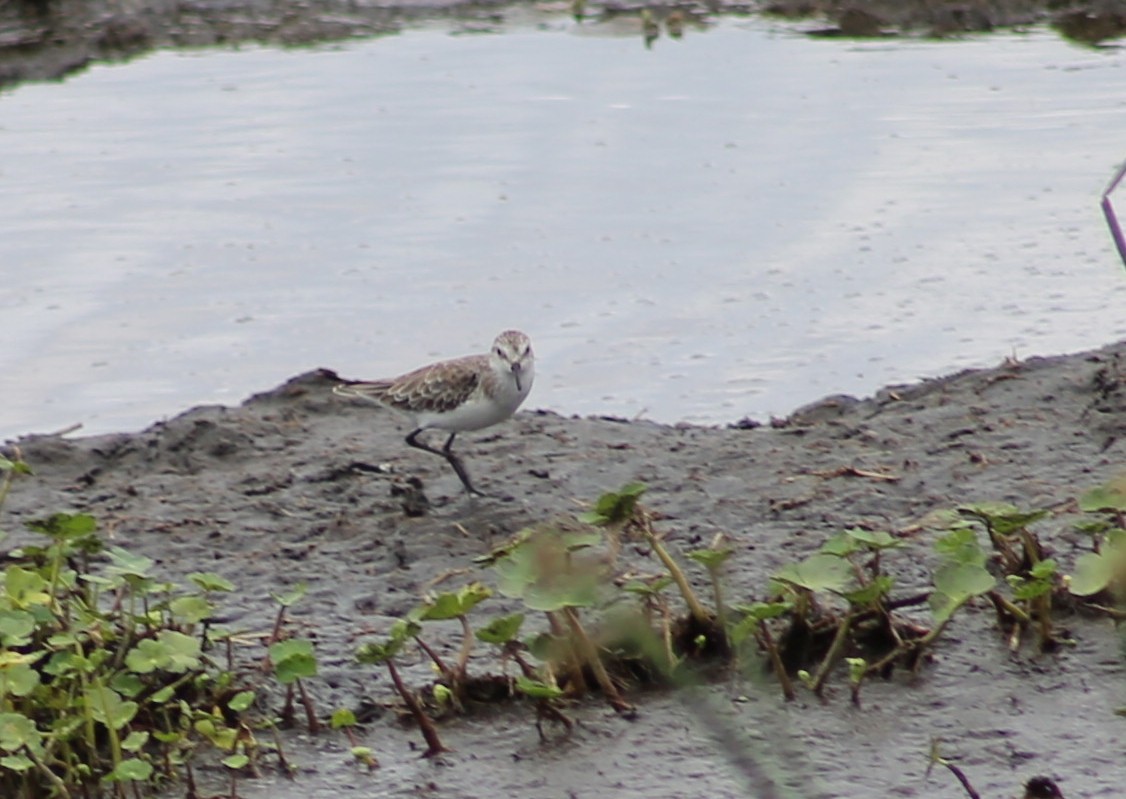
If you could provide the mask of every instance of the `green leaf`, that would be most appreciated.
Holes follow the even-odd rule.
[[[27,522],[26,526],[33,531],[61,540],[71,540],[78,539],[91,534],[96,530],[96,521],[94,517],[88,514],[80,514],[56,513],[45,519],[35,520]]]
[[[1051,590],[1051,583],[1045,580],[1025,579],[1018,575],[1007,575],[1006,579],[1013,591],[1013,598],[1019,601],[1027,601],[1043,595]]]
[[[128,670],[140,674],[148,674],[158,669],[175,674],[181,674],[199,667],[200,647],[198,639],[183,634],[175,630],[161,630],[155,639],[147,638],[137,641],[137,645],[125,657],[125,665]]]
[[[1080,497],[1078,502],[1080,510],[1087,512],[1112,511],[1121,512],[1126,510],[1126,474],[1113,479],[1102,485],[1087,491]]]
[[[526,695],[535,699],[545,699],[550,700],[562,697],[564,693],[561,689],[554,685],[550,685],[542,681],[530,679],[522,675],[516,676],[515,685],[517,690]]]
[[[22,754],[16,754],[0,757],[0,771],[7,770],[18,773],[21,773],[30,770],[35,767],[34,761]]]
[[[121,671],[113,676],[110,682],[110,687],[127,698],[134,698],[140,694],[147,687],[145,682],[135,673],[131,671]]]
[[[149,639],[143,639],[128,653],[125,659],[125,667],[138,674],[147,674],[161,668],[169,661],[169,657],[166,646],[157,640]]]
[[[244,711],[253,704],[256,695],[254,691],[250,690],[245,690],[234,695],[228,702],[228,706],[232,711],[239,712]]]
[[[435,684],[432,689],[432,693],[435,703],[439,707],[445,707],[451,704],[454,694],[447,686],[440,684]]]
[[[374,764],[373,750],[371,747],[361,746],[350,747],[350,752],[355,759],[366,764]]]
[[[983,566],[953,562],[948,562],[935,573],[934,581],[935,589],[929,601],[937,623],[943,623],[970,598],[987,592],[994,587],[996,580]]]
[[[169,610],[175,620],[192,625],[197,624],[212,616],[214,612],[214,605],[202,596],[192,595],[178,597],[169,603]]]
[[[828,539],[819,547],[819,551],[824,554],[835,556],[839,558],[844,558],[860,550],[862,545],[853,537],[842,531],[832,536]]]
[[[337,708],[331,715],[330,725],[332,729],[337,729],[356,726],[357,722],[355,715],[350,709],[344,708]]]
[[[220,762],[225,766],[233,770],[241,769],[249,764],[249,758],[246,754],[239,753],[223,758]]]
[[[1055,560],[1050,558],[1046,558],[1033,565],[1029,573],[1032,578],[1038,580],[1048,580],[1055,576],[1058,570],[1057,564]]]
[[[25,462],[21,460],[12,460],[0,455],[0,471],[10,471],[15,474],[24,474],[31,475],[32,471],[29,465]]]
[[[1024,512],[1007,503],[979,503],[958,507],[959,512],[965,515],[980,521],[989,529],[1001,535],[1009,535],[1046,516],[1049,511],[1042,509]]]
[[[852,584],[854,576],[851,565],[844,559],[819,552],[795,564],[786,564],[774,574],[772,579],[812,591],[829,590],[836,592],[843,591]]]
[[[579,515],[578,519],[584,523],[602,526],[623,523],[631,518],[641,496],[648,489],[644,483],[634,482],[625,485],[619,491],[605,493],[598,499],[593,510]]]
[[[970,525],[954,529],[936,541],[934,547],[943,559],[951,563],[972,566],[984,566],[987,557],[980,547],[976,531]]]
[[[456,592],[445,593],[429,599],[416,617],[419,620],[446,620],[465,616],[475,606],[492,595],[492,590],[478,581],[467,585]]]
[[[38,572],[21,568],[13,563],[5,570],[3,587],[10,603],[17,608],[27,608],[38,605],[51,605],[51,597],[48,592],[49,584]]]
[[[317,672],[317,664],[312,643],[305,640],[288,640],[275,643],[269,647],[269,654],[274,666],[277,678],[283,685],[287,685],[299,679],[315,676]]]
[[[863,545],[868,549],[877,551],[887,549],[902,547],[904,543],[883,530],[872,531],[857,527],[845,531],[846,535]]]
[[[108,781],[128,781],[133,780],[141,782],[147,781],[153,775],[153,767],[149,762],[136,758],[121,761],[116,768],[104,778]]]
[[[194,729],[219,749],[230,752],[238,741],[238,731],[226,725],[221,716],[209,716],[196,719],[193,725]]]
[[[525,618],[524,613],[517,613],[506,616],[495,618],[485,626],[474,631],[476,638],[484,643],[499,645],[503,645],[516,637]]]
[[[421,633],[422,628],[416,621],[409,619],[398,619],[392,626],[389,633],[391,639],[403,642],[416,637]]]
[[[7,696],[23,697],[31,694],[40,683],[40,674],[27,662],[18,662],[5,665],[0,662],[0,698]],[[39,659],[40,654],[34,657],[22,656],[17,656],[32,661]],[[2,653],[9,656],[16,653]]]
[[[568,607],[587,607],[596,603],[603,578],[590,562],[579,559],[567,549],[566,541],[549,532],[543,532],[529,538],[494,564],[499,591],[509,597],[521,598],[531,610],[553,611]]]
[[[111,575],[136,578],[147,578],[154,563],[152,559],[142,555],[134,554],[120,547],[110,547],[107,553],[111,559],[111,563],[106,570]]]
[[[43,672],[54,677],[64,677],[77,672],[90,672],[89,661],[83,656],[78,655],[72,650],[54,652],[43,668]]]
[[[141,750],[148,741],[150,736],[148,732],[137,730],[130,732],[120,745],[123,750],[133,752]]]
[[[733,553],[733,549],[704,549],[688,552],[687,556],[710,570],[718,569]]]
[[[182,673],[200,667],[201,643],[199,639],[171,630],[162,630],[157,636],[159,641],[166,646],[168,657],[168,663],[162,667],[167,671],[174,673]]]
[[[870,606],[888,594],[895,582],[891,576],[881,574],[859,589],[841,593],[852,605],[863,607]]]
[[[381,664],[393,658],[401,649],[404,642],[401,640],[391,639],[385,642],[370,642],[358,647],[355,655],[357,662],[368,665]]]
[[[0,713],[0,751],[15,752],[25,746],[38,745],[42,737],[33,721],[20,713]]]
[[[1071,577],[1069,588],[1070,593],[1076,596],[1089,596],[1099,593],[1109,587],[1116,573],[1116,565],[1114,559],[1103,553],[1092,553],[1081,554],[1076,560],[1074,572]]]
[[[92,686],[84,692],[84,702],[94,719],[107,727],[119,729],[133,719],[139,707],[136,702],[122,700],[121,696],[111,689],[103,686]]]
[[[986,593],[995,586],[996,580],[984,567],[957,563],[952,563],[942,567],[935,573],[934,580],[935,589],[939,592],[955,599],[980,595]]]
[[[32,614],[23,610],[12,609],[10,610],[0,611],[0,645],[11,648],[25,645],[29,643],[31,634],[36,628],[36,620]]]
[[[284,607],[290,607],[304,597],[308,589],[307,583],[303,582],[299,582],[292,590],[287,593],[279,595],[271,593],[274,600]]]
[[[194,572],[188,574],[186,578],[194,583],[202,590],[206,592],[216,591],[223,592],[230,592],[235,590],[235,585],[220,575],[210,572]]]

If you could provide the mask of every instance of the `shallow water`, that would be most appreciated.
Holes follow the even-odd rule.
[[[386,38],[301,50],[251,48],[155,54],[123,65],[100,66],[60,83],[26,85],[0,95],[0,231],[3,402],[0,437],[82,423],[86,432],[136,428],[200,402],[231,402],[317,365],[362,378],[398,373],[425,360],[483,349],[502,327],[522,327],[536,340],[539,379],[529,406],[711,424],[781,413],[831,392],[870,393],[880,385],[1018,357],[1094,347],[1126,336],[1126,278],[1099,213],[1098,198],[1124,151],[1123,52],[1076,48],[1044,30],[944,42],[815,40],[762,20],[731,20],[644,48],[635,30],[524,15],[498,27],[504,35],[452,35],[445,23]]]

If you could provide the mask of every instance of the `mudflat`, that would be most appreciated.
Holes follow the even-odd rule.
[[[458,437],[458,448],[479,488],[504,498],[469,498],[444,460],[405,446],[406,422],[391,412],[332,395],[333,373],[323,370],[303,374],[236,407],[200,406],[140,432],[89,437],[33,436],[13,442],[36,473],[17,481],[0,517],[8,546],[27,540],[23,522],[57,511],[92,512],[108,542],[154,559],[162,575],[180,584],[191,571],[218,572],[238,586],[222,613],[224,627],[265,632],[274,624],[275,595],[305,581],[309,594],[291,610],[292,633],[315,641],[320,672],[308,686],[322,714],[338,707],[393,707],[396,698],[384,671],[354,661],[356,645],[379,637],[435,586],[445,589],[493,575],[472,560],[531,524],[570,517],[602,493],[634,480],[648,484],[645,500],[674,554],[706,545],[721,531],[734,548],[723,582],[732,604],[763,599],[769,576],[846,527],[863,526],[897,535],[907,546],[888,555],[885,566],[903,594],[928,586],[941,513],[964,503],[1000,501],[1052,511],[1034,529],[1065,573],[1092,544],[1077,530],[1076,496],[1126,472],[1126,341],[1096,351],[1023,360],[883,390],[871,398],[830,397],[775,420],[712,428],[607,418],[568,418],[531,409],[490,430]],[[419,759],[419,737],[385,710],[362,733],[384,766],[371,774],[352,762],[343,736],[288,733],[289,758],[300,768],[295,782],[273,774],[240,785],[242,797],[416,795],[463,797],[645,796],[962,797],[962,788],[943,770],[925,776],[930,739],[941,737],[983,796],[1011,796],[1034,773],[1056,777],[1067,797],[1120,797],[1126,725],[1114,710],[1126,704],[1126,673],[1121,636],[1110,621],[1076,615],[1059,619],[1075,644],[1045,655],[1029,644],[1012,653],[985,603],[961,611],[919,674],[869,682],[860,709],[850,705],[844,672],[833,678],[824,704],[807,692],[788,704],[768,676],[735,675],[695,691],[634,690],[638,718],[622,719],[594,697],[572,709],[580,723],[572,737],[541,744],[529,708],[515,703],[483,706],[443,724],[441,734],[454,751],[436,761]],[[624,565],[644,573],[660,569],[644,549],[626,547]],[[423,662],[405,656],[407,679],[420,688],[434,677]],[[470,672],[500,671],[500,664],[481,650]],[[484,618],[519,606],[497,596]],[[459,641],[453,626],[435,644],[449,652]],[[731,742],[757,766],[751,769],[729,755]],[[689,570],[702,592],[710,585],[702,569]]]

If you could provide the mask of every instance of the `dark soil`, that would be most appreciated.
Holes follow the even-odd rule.
[[[72,439],[39,435],[16,442],[37,475],[17,482],[0,522],[18,544],[23,521],[59,510],[90,511],[111,543],[154,558],[170,580],[198,570],[222,573],[240,588],[222,620],[227,628],[269,631],[276,606],[270,596],[305,581],[310,594],[293,609],[293,633],[315,639],[321,670],[310,687],[320,710],[395,703],[385,672],[353,662],[356,645],[383,633],[444,575],[447,588],[492,576],[472,560],[527,525],[573,513],[602,492],[639,479],[650,486],[646,499],[676,553],[707,544],[718,531],[729,535],[736,549],[724,579],[732,603],[762,599],[769,574],[847,526],[863,525],[900,535],[909,546],[886,557],[898,594],[909,595],[929,584],[935,513],[965,502],[1002,501],[1054,511],[1033,527],[1066,572],[1090,543],[1073,529],[1076,495],[1126,471],[1126,341],[1095,352],[1030,360],[884,390],[871,399],[833,397],[799,410],[786,419],[719,429],[527,412],[488,432],[460,437],[457,445],[479,487],[511,499],[469,499],[443,460],[404,446],[404,422],[388,412],[332,396],[332,373],[309,372],[236,408],[200,407],[139,433]],[[1030,646],[1011,654],[984,604],[961,613],[915,680],[903,674],[867,685],[861,710],[851,707],[843,674],[836,675],[824,705],[807,693],[787,705],[771,680],[731,679],[693,693],[634,690],[640,716],[626,721],[595,699],[571,710],[582,724],[570,740],[541,746],[528,707],[485,708],[443,725],[442,735],[456,750],[437,763],[418,759],[419,735],[383,711],[363,734],[384,765],[372,775],[351,763],[346,741],[335,733],[286,739],[301,772],[293,784],[274,776],[240,785],[243,797],[431,795],[447,797],[671,796],[772,796],[768,784],[793,785],[806,797],[963,796],[948,772],[925,775],[930,738],[939,735],[984,796],[1011,796],[1034,773],[1056,776],[1068,797],[1121,797],[1126,721],[1113,712],[1126,703],[1126,669],[1113,625],[1077,616],[1060,619],[1077,643],[1053,655],[1040,655]],[[401,488],[417,477],[431,508],[421,516],[405,513]],[[652,574],[660,569],[644,552],[626,547],[628,564]],[[420,686],[432,678],[424,665],[407,656],[406,678]],[[516,609],[509,599],[489,599],[481,618]],[[481,652],[470,673],[488,673],[498,665]],[[690,570],[703,591],[707,578]]]
[[[0,87],[22,81],[59,78],[95,62],[127,59],[162,47],[232,46],[248,42],[294,46],[395,32],[420,20],[446,17],[459,20],[498,21],[515,3],[484,0],[175,0],[6,0],[0,4]],[[762,13],[801,21],[811,35],[863,37],[904,35],[953,36],[1050,22],[1062,35],[1091,45],[1126,35],[1126,3],[1122,0],[909,0],[782,0],[773,3],[750,0],[709,0],[705,3],[676,0],[648,3],[636,0],[582,3],[586,20],[593,23],[608,16],[637,13],[644,5],[655,9],[657,17],[676,9],[690,21],[701,22],[716,14]],[[562,0],[546,4],[524,4],[542,10],[565,11],[572,3]]]

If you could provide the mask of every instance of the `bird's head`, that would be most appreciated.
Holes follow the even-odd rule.
[[[524,333],[514,330],[508,330],[498,335],[494,342],[490,355],[490,359],[498,370],[512,374],[518,391],[524,393],[530,389],[534,376],[534,356],[530,340]]]

